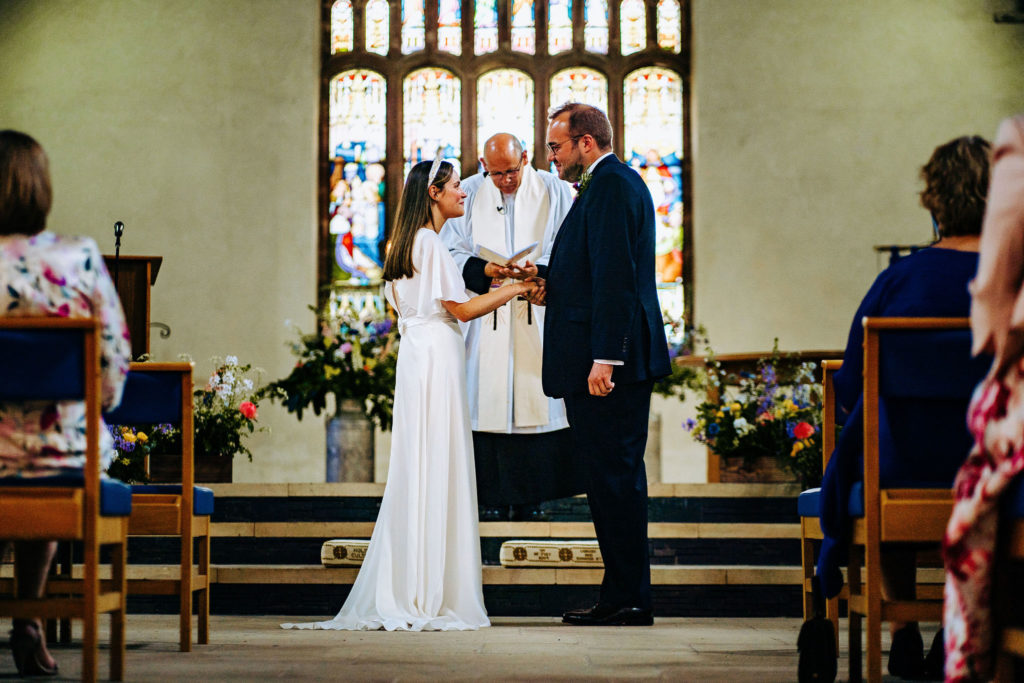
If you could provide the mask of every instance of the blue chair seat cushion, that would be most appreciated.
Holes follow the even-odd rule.
[[[205,487],[193,486],[193,515],[211,516],[214,509],[214,494],[212,490]],[[150,484],[148,485],[131,485],[131,492],[135,494],[149,494],[182,495],[182,484]]]
[[[100,481],[100,515],[109,517],[128,516],[131,512],[131,487],[116,479],[102,477]],[[59,487],[80,488],[84,487],[84,474],[61,474],[55,476],[33,477],[0,477],[0,487]]]
[[[819,487],[800,492],[797,503],[798,515],[801,517],[819,517],[820,513],[820,497],[821,491]]]

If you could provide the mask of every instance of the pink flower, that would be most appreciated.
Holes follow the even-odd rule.
[[[353,347],[350,342],[345,342],[338,348],[342,353],[346,354],[350,353]]]
[[[253,420],[257,418],[257,408],[255,404],[250,401],[243,401],[239,407],[240,412],[249,420]]]
[[[57,275],[48,265],[44,269],[44,278],[50,282],[57,285],[62,286],[66,285],[66,279]]]
[[[794,426],[793,431],[794,437],[800,440],[807,438],[814,434],[815,428],[807,422],[801,421]]]

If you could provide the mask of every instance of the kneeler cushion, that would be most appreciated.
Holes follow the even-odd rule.
[[[499,557],[502,566],[515,567],[566,567],[591,568],[604,566],[597,540],[508,540],[501,545]]]

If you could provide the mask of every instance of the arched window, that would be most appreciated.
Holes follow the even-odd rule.
[[[692,319],[691,179],[689,157],[690,0],[323,0],[323,78],[321,191],[320,284],[378,282],[385,237],[394,218],[405,176],[412,164],[433,157],[440,146],[445,157],[456,160],[464,177],[476,173],[483,142],[495,132],[510,132],[521,138],[536,168],[549,167],[544,150],[549,108],[570,101],[583,101],[607,111],[613,127],[613,150],[646,180],[657,209],[658,274],[663,302]]]

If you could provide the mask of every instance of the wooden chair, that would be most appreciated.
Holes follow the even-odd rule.
[[[798,499],[798,514],[800,518],[801,542],[801,561],[803,585],[803,613],[805,621],[814,616],[812,593],[812,586],[815,573],[816,552],[815,548],[823,539],[820,521],[820,488],[813,488],[801,493]],[[841,368],[842,360],[823,360],[821,363],[823,371],[822,388],[823,392],[822,407],[822,472],[824,472],[835,446],[836,422],[836,407],[834,393],[834,375]],[[846,598],[845,594],[826,600],[826,618],[832,622],[836,640],[836,652],[838,648],[839,598]]]
[[[938,550],[952,509],[951,475],[949,483],[922,483],[927,473],[921,472],[922,482],[880,483],[880,408],[889,414],[887,443],[904,454],[914,450],[914,429],[927,429],[929,438],[962,447],[965,459],[971,445],[966,426],[966,409],[973,389],[984,376],[989,364],[983,359],[971,359],[969,323],[967,318],[864,318],[864,459],[863,484],[854,486],[850,499],[850,513],[854,517],[848,570],[849,644],[850,680],[861,679],[861,619],[865,621],[868,681],[881,681],[881,626],[884,621],[942,621],[942,595],[916,595],[914,600],[886,600],[882,593],[881,553],[883,544],[926,544]],[[934,416],[932,420],[899,419],[915,410]],[[941,413],[957,417],[938,419]]]
[[[0,615],[18,618],[72,617],[83,620],[82,678],[90,682],[97,678],[99,613],[111,614],[110,657],[110,679],[121,681],[124,676],[126,594],[126,541],[131,503],[130,488],[115,480],[100,478],[100,432],[101,428],[100,327],[94,319],[28,318],[0,318],[0,401],[57,400],[82,400],[86,407],[86,460],[83,475],[39,478],[0,478],[0,538],[7,540],[63,540],[83,543],[83,579],[76,582],[73,596],[0,600]],[[100,582],[100,546],[109,546],[111,579]]]
[[[181,484],[132,485],[132,510],[128,532],[130,536],[179,536],[181,540],[180,573],[178,579],[132,579],[127,583],[131,594],[177,594],[180,602],[180,652],[191,651],[193,596],[197,598],[198,626],[197,643],[209,643],[210,523],[214,501],[212,490],[194,485],[194,441],[192,387],[192,364],[187,362],[169,363],[132,363],[122,402],[116,410],[104,417],[109,425],[150,425],[167,422],[181,429],[182,438]]]

